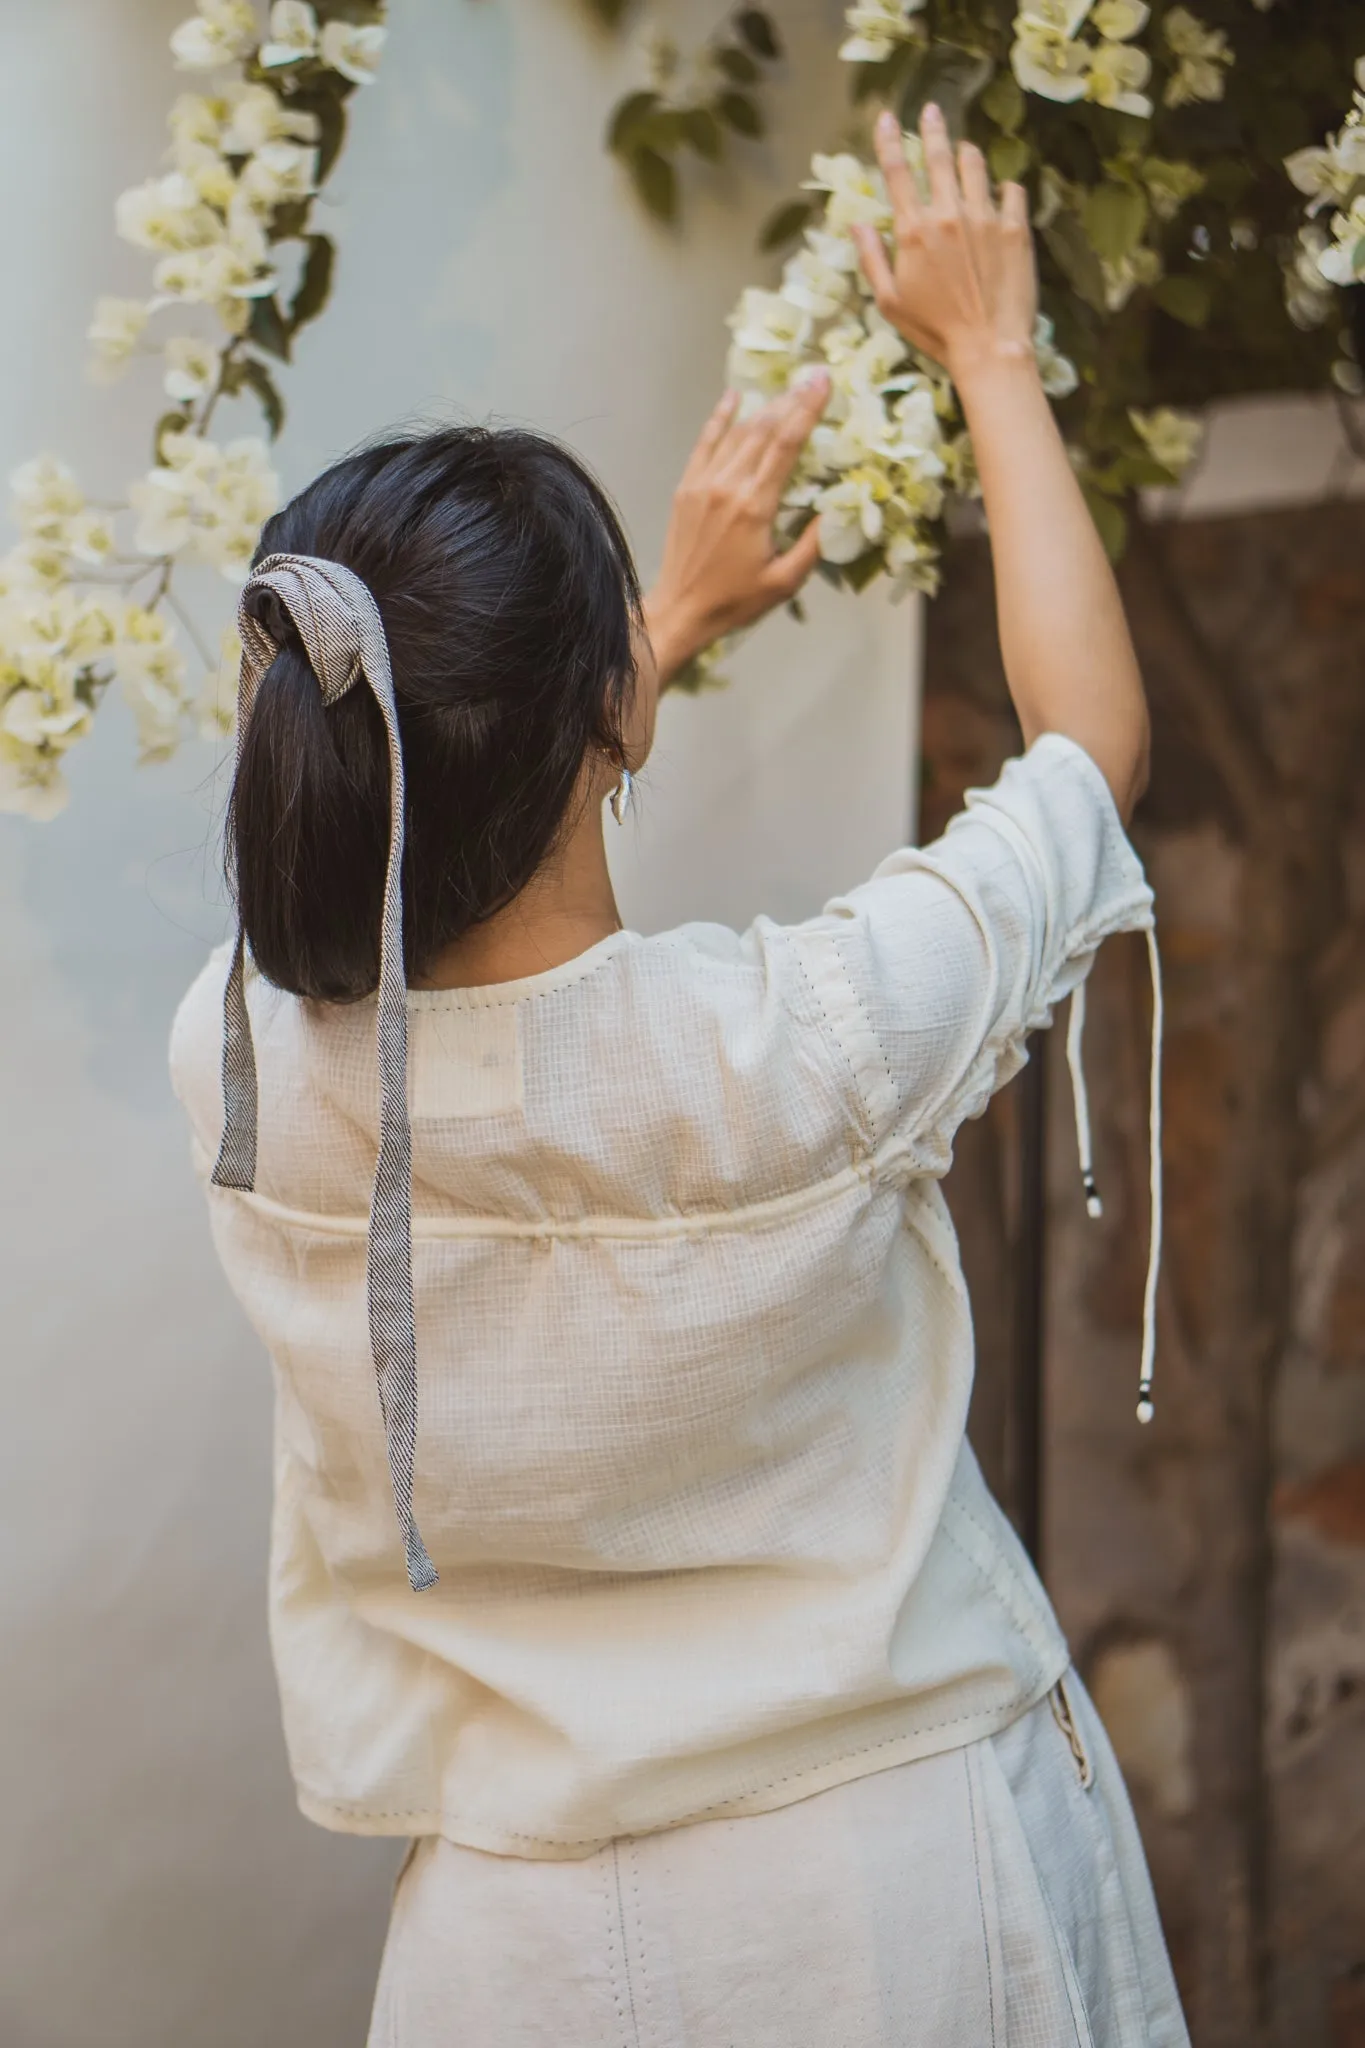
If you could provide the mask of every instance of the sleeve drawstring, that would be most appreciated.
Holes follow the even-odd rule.
[[[1153,1384],[1156,1343],[1157,1294],[1163,1242],[1162,1111],[1162,1056],[1164,1032],[1164,998],[1159,950],[1154,926],[1148,926],[1146,934],[1153,1000],[1149,1108],[1150,1241],[1143,1310],[1143,1330],[1137,1412],[1139,1423],[1149,1424],[1154,1418]],[[1085,985],[1082,981],[1071,995],[1067,1037],[1067,1057],[1072,1086],[1079,1164],[1088,1215],[1095,1220],[1104,1214],[1094,1174],[1092,1137],[1088,1093],[1083,1061],[1083,1038],[1086,1012]]]

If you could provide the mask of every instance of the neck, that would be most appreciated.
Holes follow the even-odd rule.
[[[600,791],[592,787],[579,808],[579,818],[553,856],[506,907],[453,942],[412,986],[429,989],[481,987],[518,979],[563,965],[622,927],[606,859]]]

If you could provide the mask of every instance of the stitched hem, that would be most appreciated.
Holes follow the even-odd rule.
[[[771,1811],[884,1770],[958,1748],[1003,1731],[1042,1699],[1069,1665],[1069,1652],[1064,1650],[1055,1670],[1049,1664],[1042,1679],[1018,1690],[997,1706],[912,1728],[741,1791],[706,1806],[623,1821],[613,1832],[583,1838],[564,1833],[543,1835],[473,1819],[453,1811],[429,1809],[378,1811],[334,1801],[296,1780],[298,1809],[310,1820],[333,1831],[362,1835],[437,1834],[463,1847],[530,1860],[575,1860],[589,1857],[622,1837],[652,1834],[707,1821]]]

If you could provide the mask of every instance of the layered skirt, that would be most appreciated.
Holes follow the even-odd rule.
[[[1106,1735],[1076,1674],[1002,1732],[974,1744],[870,1775],[763,1814],[689,1824],[641,1837],[622,1837],[582,1861],[532,1861],[494,1856],[429,1835],[413,1842],[397,1884],[368,2048],[1189,2048],[1135,1821]]]

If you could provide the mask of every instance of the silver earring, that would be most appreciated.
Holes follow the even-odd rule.
[[[630,805],[633,786],[633,779],[630,769],[623,764],[619,783],[610,795],[610,807],[614,818],[618,826],[624,823],[626,813]]]

